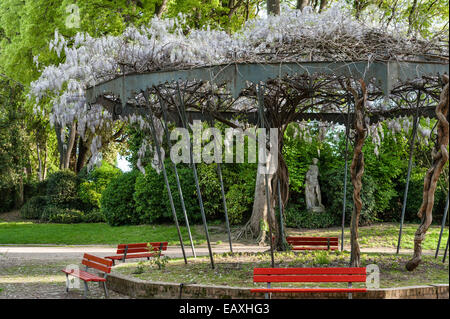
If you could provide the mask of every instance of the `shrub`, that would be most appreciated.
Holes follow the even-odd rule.
[[[342,213],[344,182],[344,171],[343,167],[333,167],[322,173],[319,183],[320,182],[323,203],[328,211],[336,218],[337,223],[340,223]],[[362,188],[361,195],[363,206],[360,217],[360,224],[362,225],[371,223],[378,220],[377,216],[378,210],[375,196],[377,188],[376,182],[370,175],[365,173],[362,178]],[[353,186],[351,182],[350,172],[348,172],[347,179],[346,208],[346,223],[350,221],[353,208]]]
[[[83,218],[83,222],[88,223],[101,223],[106,221],[104,216],[100,210],[92,210],[92,211],[85,213]]]
[[[84,213],[78,210],[70,209],[66,209],[60,208],[53,206],[47,206],[44,211],[41,220],[46,221],[53,223],[63,223],[67,224],[74,223],[80,223],[84,221]]]
[[[227,206],[227,210],[230,224],[240,224],[246,221],[250,217],[252,210],[252,206],[253,198],[245,196],[245,185],[239,184],[234,184],[229,190],[226,195]]]
[[[58,171],[50,175],[47,181],[47,187],[46,192],[48,196],[60,195],[64,197],[77,197],[79,180],[75,173],[68,170]]]
[[[134,198],[136,205],[136,209],[140,216],[141,223],[147,224],[158,222],[173,222],[173,216],[166,187],[162,173],[158,174],[151,166],[146,166],[146,175],[140,174],[136,180]],[[201,221],[201,216],[192,169],[184,165],[177,165],[177,169],[180,180],[185,205],[189,221],[194,223]],[[165,163],[170,187],[178,220],[183,223],[184,218],[175,175],[170,161],[166,161]]]
[[[106,187],[112,179],[120,175],[121,173],[120,169],[117,168],[110,164],[106,162],[102,162],[102,164],[100,167],[96,167],[88,173],[86,166],[79,174],[80,182],[78,190],[78,195],[82,201],[88,208],[92,209],[96,208],[100,208],[100,204],[101,194]]]
[[[158,175],[154,169],[148,166],[146,169],[146,174],[139,174],[135,183],[135,191],[133,195],[136,207],[136,211],[139,213],[141,222],[150,224],[159,221],[163,221],[164,219],[169,217],[166,204],[163,200],[164,196],[165,187],[162,173]]]
[[[139,173],[136,171],[132,171],[120,175],[113,179],[111,181],[102,193],[100,204],[101,204],[101,212],[104,216],[108,224],[114,226],[135,224],[139,224],[140,220],[140,217],[136,210],[135,203],[133,197],[136,179]]]
[[[45,196],[47,201],[47,205],[65,209],[87,210],[87,205],[84,204],[78,196],[74,197],[68,197],[61,195],[47,195],[49,196]]]
[[[233,165],[231,164],[222,166],[223,178],[226,190],[227,209],[229,218],[231,224],[240,224],[245,222],[250,218],[253,207],[257,168],[256,164],[248,163],[240,164]]]
[[[301,208],[300,205],[288,205],[285,211],[284,218],[287,227],[304,228],[324,228],[339,224],[339,220],[336,214],[328,210],[322,213],[308,212]]]
[[[46,192],[47,188],[47,180],[46,180],[38,182],[36,181],[27,182],[29,183],[24,184],[24,196],[26,202],[29,198],[36,196],[44,196],[48,193]]]
[[[47,196],[35,196],[31,198],[21,207],[20,214],[22,218],[29,219],[40,219],[47,204]]]
[[[198,170],[199,184],[204,205],[205,215],[212,219],[217,218],[220,216],[224,216],[223,202],[219,177],[217,171],[217,164],[213,163],[209,164],[202,163],[198,165]]]
[[[14,208],[16,200],[16,191],[14,187],[9,187],[7,188],[0,188],[0,212],[6,212],[11,210]]]

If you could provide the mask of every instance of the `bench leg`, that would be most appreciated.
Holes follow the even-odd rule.
[[[348,299],[352,299],[352,293],[348,293]],[[352,288],[352,284],[350,281],[348,284],[348,288]]]
[[[271,299],[271,293],[265,293],[265,299]],[[267,288],[270,289],[271,287],[271,283],[267,283]]]
[[[89,289],[88,290],[88,285],[86,281],[82,281],[84,282],[84,297],[87,298],[87,294]]]
[[[109,298],[108,291],[106,286],[106,282],[101,282],[103,283],[103,287],[106,299],[107,298]]]
[[[69,284],[70,286],[68,275],[66,272],[66,292],[69,292]]]

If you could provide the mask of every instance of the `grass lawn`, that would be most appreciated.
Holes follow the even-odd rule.
[[[37,223],[29,222],[0,222],[0,244],[47,244],[70,245],[107,244],[115,244],[127,242],[140,242],[168,240],[170,245],[179,243],[176,227],[171,225],[148,225],[128,226],[112,227],[104,223],[58,224]],[[193,227],[192,234],[194,241],[198,239],[203,242]],[[185,227],[182,227],[182,235],[185,240],[188,240],[188,235]]]
[[[171,246],[179,243],[175,225],[145,225],[112,227],[104,223],[60,224],[26,222],[22,221],[0,222],[0,244],[43,244],[66,245],[87,245],[91,244],[110,245],[127,242],[142,242],[167,240]],[[361,248],[384,248],[395,249],[397,244],[399,224],[381,223],[370,226],[360,227],[359,232],[359,242]],[[341,228],[332,228],[312,230],[288,228],[287,233],[291,235],[312,236],[341,236]],[[423,250],[435,250],[437,245],[440,230],[440,226],[434,225],[429,228],[423,243]],[[228,243],[225,226],[211,223],[209,229],[212,243]],[[417,224],[405,224],[403,228],[402,249],[412,249],[414,242],[414,234],[418,226]],[[190,228],[196,245],[206,243],[202,225],[194,225]],[[441,253],[445,248],[449,232],[447,226],[444,231],[440,247]],[[347,247],[350,242],[350,232],[347,227],[344,234],[344,242]],[[186,245],[188,245],[188,235],[185,227],[181,227],[182,235]],[[249,244],[256,244],[250,240],[242,240],[238,242]],[[237,231],[242,226],[234,226],[232,230]]]
[[[215,255],[216,270],[211,270],[208,257],[189,258],[187,266],[182,259],[170,259],[165,267],[161,270],[155,265],[145,261],[120,264],[112,271],[144,280],[180,283],[226,285],[224,286],[247,287],[264,286],[264,284],[253,284],[253,267],[270,267],[270,255],[266,253],[238,253],[233,255],[229,254]],[[376,264],[380,270],[380,288],[449,283],[449,267],[448,258],[444,265],[440,259],[436,260],[431,256],[424,256],[423,261],[415,271],[411,272],[406,271],[405,264],[410,259],[410,255],[398,255],[374,253],[361,253],[361,265]],[[350,257],[348,252],[311,252],[289,252],[275,253],[275,260],[278,267],[347,267]],[[316,286],[325,287],[346,287],[347,283],[316,283],[294,284],[281,284],[277,283],[276,286],[283,287],[312,287]],[[353,287],[363,287],[365,283],[355,283]]]

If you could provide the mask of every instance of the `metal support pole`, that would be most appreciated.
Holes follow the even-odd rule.
[[[449,247],[449,243],[450,233],[449,235],[446,246],[444,254],[443,261],[441,262],[445,263],[446,258]]]
[[[445,225],[446,220],[449,206],[449,196],[448,194],[444,212],[444,216],[443,216],[441,228],[438,242],[435,255],[435,260],[438,256],[439,250],[442,236]]]
[[[221,165],[220,163],[217,163],[217,171],[221,188],[221,192],[224,210],[225,217],[225,221],[228,235],[230,250],[231,253],[233,253],[232,240],[231,236],[231,232],[228,214],[226,200],[225,191],[224,187],[222,174]],[[211,127],[215,126],[210,113],[210,119],[209,123]],[[214,138],[215,147],[216,146],[217,140]],[[208,98],[208,107],[210,102]]]
[[[346,204],[347,183],[348,167],[348,145],[349,141],[350,121],[350,102],[348,102],[348,112],[347,116],[346,133],[345,157],[345,163],[344,180],[344,184],[343,205],[342,215],[341,246],[341,251],[343,251],[344,243],[344,230],[345,226]]]
[[[221,167],[220,163],[217,163],[217,170],[221,187],[221,191],[222,195],[225,218],[226,226],[228,235],[230,250],[232,254],[233,252],[232,242],[230,226],[227,209],[226,200],[223,182]]]
[[[170,204],[177,230],[180,243],[185,264],[187,264],[187,260],[181,233],[178,221],[171,191],[166,171],[164,163],[164,159],[162,158],[161,153],[160,146],[156,135],[154,123],[153,118],[153,113],[149,101],[148,91],[143,91],[146,102],[149,109],[150,125],[151,131],[155,144],[157,152],[158,157],[161,163],[165,183],[169,198]]]
[[[212,269],[215,268],[213,256],[207,224],[206,218],[204,210],[203,202],[200,189],[199,184],[196,166],[193,157],[193,152],[191,143],[189,138],[188,144],[189,143],[188,147],[190,151],[190,163],[192,164],[196,186],[201,214],[205,232],[210,259]],[[188,129],[187,123],[187,119],[185,111],[185,107],[178,83],[177,81],[177,91],[180,104],[180,113],[184,128]]]
[[[274,258],[273,240],[272,225],[271,206],[270,202],[269,185],[268,173],[264,174],[267,206],[269,235],[270,248],[271,256],[271,264],[272,268],[275,267]],[[265,128],[264,108],[264,94],[262,90],[260,85],[257,91],[259,107],[259,111],[260,127],[264,129]],[[264,151],[265,153],[265,148]]]
[[[404,220],[406,208],[407,199],[410,179],[410,177],[412,166],[412,162],[413,152],[418,123],[419,117],[416,115],[413,120],[413,127],[410,148],[407,177],[404,195],[402,208],[401,219],[397,248],[397,249],[396,253],[399,254],[400,247],[401,243],[402,231]],[[420,91],[419,93],[418,99],[418,103],[419,105],[420,97]]]
[[[177,184],[178,191],[180,199],[182,209],[189,237],[192,253],[194,258],[196,258],[196,253],[193,241],[186,209],[183,194],[179,177],[176,164],[172,161],[173,166]],[[163,111],[163,119],[164,117],[163,125],[166,135],[169,148],[170,150],[172,146],[170,138],[170,134],[168,128],[168,119],[166,106],[161,96],[158,93],[158,97],[160,104]]]
[[[278,178],[278,194],[279,204],[280,222],[280,235],[282,239],[283,245],[285,248],[287,245],[284,228],[284,219],[283,217],[284,209],[282,201],[280,184],[280,180]]]

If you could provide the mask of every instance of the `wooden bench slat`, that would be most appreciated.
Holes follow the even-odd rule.
[[[85,271],[72,269],[64,269],[61,271],[69,275],[77,277],[87,282],[92,282],[90,281],[99,282],[104,282],[107,280],[106,279],[95,275],[95,274],[90,273]]]
[[[328,242],[333,243],[338,243],[338,240],[329,240],[331,241],[325,240],[305,240],[300,239],[296,240],[287,240],[288,243],[307,243],[322,243],[327,244]]]
[[[254,275],[254,282],[366,282],[366,276],[364,275]]]
[[[152,253],[145,253],[141,254],[127,254],[126,259],[137,258],[155,257],[161,255],[159,256],[164,256],[164,254]],[[121,255],[117,255],[104,257],[110,259],[119,260],[123,259],[123,254]]]
[[[168,246],[168,242],[148,242],[150,243],[142,243],[124,244],[119,244],[117,248],[124,249],[125,249],[126,246],[128,246],[128,248],[140,248],[145,247],[145,248],[150,244],[151,246],[159,248],[161,245],[161,243],[163,244],[163,248]]]
[[[329,250],[334,251],[335,250],[339,250],[337,249],[339,248],[330,246],[330,248],[329,249],[326,247],[294,247],[290,250],[320,250],[325,250],[325,251]]]
[[[332,268],[254,268],[254,275],[271,275],[269,274],[278,275],[282,275],[280,274],[289,275],[312,274],[328,274],[355,275],[357,274],[362,275],[366,275],[366,267],[334,267]]]
[[[108,267],[112,266],[112,261],[89,254],[85,253],[83,257],[83,259],[88,259],[86,260],[94,261],[94,262],[102,264]]]
[[[306,293],[310,292],[339,293],[344,293],[363,292],[367,292],[367,288],[272,288],[257,288],[255,289],[251,289],[252,294],[253,293],[294,293],[301,292]]]
[[[319,240],[323,240],[327,241],[328,239],[333,240],[338,240],[338,237],[309,237],[293,236],[290,236],[286,237],[286,240]]]
[[[111,271],[111,267],[108,267],[101,264],[96,263],[86,259],[83,259],[82,262],[82,264],[88,267],[96,269],[102,271],[106,273],[110,273]]]
[[[168,242],[152,242],[151,243],[146,243],[124,244],[119,244],[117,248],[117,254],[124,254],[126,250],[128,255],[129,252],[130,253],[148,252],[150,250],[154,251],[167,250],[168,244]],[[153,247],[149,247],[149,244],[151,246]]]
[[[314,242],[310,241],[312,242],[288,242],[289,244],[294,245],[312,246],[328,246],[328,243],[326,242]],[[333,243],[329,242],[330,246],[337,246],[338,244],[337,242]]]

